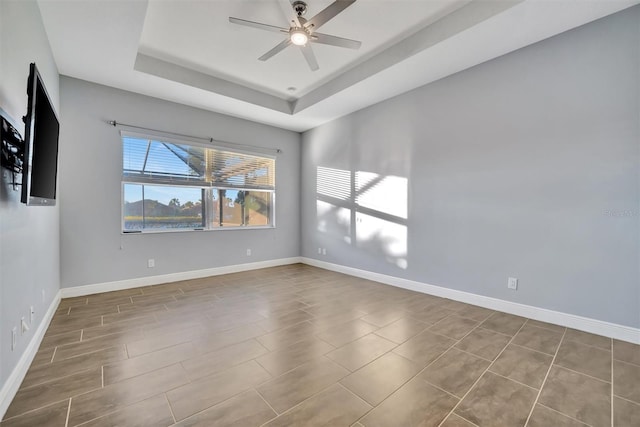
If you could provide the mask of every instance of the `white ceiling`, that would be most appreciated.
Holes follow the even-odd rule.
[[[312,44],[321,69],[311,72],[298,48],[291,46],[265,62],[256,59],[283,40],[285,35],[232,24],[228,20],[229,16],[285,27],[293,12],[287,16],[288,0],[38,0],[42,16],[60,74],[298,131],[303,131],[362,108],[636,4],[638,0],[358,0],[321,28],[320,32],[363,41],[359,51]],[[330,4],[332,0],[308,0],[307,20]]]

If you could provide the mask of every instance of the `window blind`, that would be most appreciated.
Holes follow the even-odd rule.
[[[166,183],[174,185],[187,185],[210,186],[249,189],[266,189],[273,190],[275,186],[275,158],[227,150],[145,138],[123,136],[123,179],[136,182],[159,183]]]

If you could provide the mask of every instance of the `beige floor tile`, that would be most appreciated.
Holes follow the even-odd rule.
[[[127,350],[130,358],[132,358],[140,356],[144,354],[155,352],[162,349],[175,346],[181,344],[191,342],[198,338],[198,340],[201,336],[200,331],[180,330],[166,333],[166,334],[155,335],[151,337],[135,340],[127,344]]]
[[[381,310],[383,311],[374,312],[361,317],[361,320],[374,325],[381,328],[401,318],[405,317],[406,313],[400,310]]]
[[[437,360],[427,367],[418,377],[460,398],[465,394],[490,365],[488,361],[459,350],[451,348]]]
[[[340,381],[341,384],[371,405],[377,405],[415,375],[419,372],[419,367],[404,357],[391,353],[387,353],[379,358],[346,377]]]
[[[102,316],[98,316],[89,318],[79,317],[75,318],[59,315],[55,315],[51,322],[46,334],[49,335],[55,335],[80,330],[80,329],[98,326],[102,324]]]
[[[436,334],[426,330],[410,339],[392,351],[416,363],[421,368],[426,366],[442,354],[456,342],[452,339]]]
[[[477,326],[479,322],[455,315],[451,315],[441,320],[427,330],[457,340],[461,339]]]
[[[613,425],[615,427],[637,427],[640,416],[640,405],[615,397],[614,398],[614,412],[613,416],[614,420]]]
[[[48,334],[44,337],[40,346],[40,349],[44,349],[72,343],[79,342],[81,337],[82,331],[80,330],[73,331],[56,335],[50,335]]]
[[[328,353],[326,356],[336,362],[353,372],[354,371],[369,363],[396,347],[396,344],[374,334],[369,334]]]
[[[85,423],[81,424],[81,427],[113,427],[117,426],[136,427],[146,427],[150,426],[159,427],[166,427],[174,424],[174,420],[166,398],[164,394],[160,394],[151,398],[134,404],[112,413]]]
[[[127,355],[123,345],[109,348],[95,352],[67,359],[47,365],[34,366],[30,368],[21,385],[23,388],[65,377],[86,370],[94,368],[99,368],[104,365],[126,359]]]
[[[539,402],[544,405],[594,427],[611,426],[611,384],[556,366],[552,366],[551,370],[540,395]]]
[[[176,424],[175,427],[209,427],[213,426],[228,427],[240,427],[259,426],[272,419],[277,415],[254,390],[249,390],[188,418]]]
[[[474,320],[481,322],[485,320],[496,311],[485,308],[473,305],[467,304],[463,304],[456,312],[459,316]]]
[[[317,330],[316,326],[309,322],[307,321],[270,333],[259,336],[257,339],[261,344],[271,351],[287,347],[299,342],[308,340],[310,336],[314,334]]]
[[[131,333],[143,332],[142,326],[150,324],[156,324],[156,319],[152,316],[136,319],[136,322],[125,322],[115,323],[82,329],[82,340],[91,340],[95,338],[116,334]]]
[[[97,389],[102,386],[102,377],[101,368],[96,368],[85,371],[45,383],[26,388],[20,388],[6,412],[5,417],[9,418],[32,410],[37,409],[82,393]]]
[[[613,377],[614,393],[615,395],[634,402],[640,404],[640,366],[615,360],[613,364]]]
[[[479,426],[524,426],[532,406],[538,394],[536,390],[514,382],[487,371],[467,395],[456,409],[455,413]]]
[[[293,344],[294,345],[277,350],[256,358],[256,361],[266,369],[272,376],[278,376],[297,367],[320,357],[333,350],[334,347],[323,341],[312,337],[311,339]]]
[[[569,341],[577,342],[582,344],[600,348],[606,350],[611,350],[612,344],[612,339],[610,338],[597,335],[572,329],[567,329],[564,340]]]
[[[541,387],[553,358],[552,356],[514,345],[509,345],[491,366],[490,371],[537,389]]]
[[[630,343],[622,341],[617,340],[613,340],[613,355],[614,359],[638,365],[640,365],[640,345]]]
[[[315,335],[319,338],[327,342],[336,347],[340,347],[344,345],[379,329],[377,326],[371,324],[358,319],[342,324],[337,325]]]
[[[565,332],[566,328],[562,326],[530,319],[527,320],[527,325],[550,330],[561,334]]]
[[[493,331],[481,328],[477,328],[458,343],[457,343],[455,347],[490,361],[495,359],[510,341],[510,337]]]
[[[456,398],[434,387],[419,379],[413,379],[407,383],[359,421],[364,427],[386,427],[390,426],[417,427],[436,427],[443,421],[458,402]]]
[[[563,341],[557,355],[554,363],[560,366],[582,373],[589,375],[607,382],[611,382],[611,352],[594,347],[589,346],[573,341]]]
[[[481,327],[487,329],[507,335],[514,336],[520,329],[527,319],[522,317],[500,312],[496,312],[484,321],[481,325]]]
[[[416,312],[411,312],[410,316],[415,319],[427,323],[434,324],[448,316],[455,313],[455,311],[450,310],[436,306],[427,306],[426,308],[420,311]]]
[[[218,404],[235,395],[248,390],[272,378],[263,368],[254,361],[249,361],[220,373],[182,386],[167,392],[167,396],[177,421],[180,421],[199,412]]]
[[[382,328],[375,331],[375,334],[394,342],[400,344],[411,338],[426,329],[430,324],[425,323],[410,317],[404,317],[393,322]]]
[[[223,371],[231,367],[256,358],[268,352],[265,348],[254,339],[231,345],[224,348],[182,361],[183,366],[187,372],[191,380],[195,380],[202,377]]]
[[[186,374],[180,365],[177,364],[113,384],[104,387],[72,398],[69,420],[69,425],[73,426],[111,413],[164,392],[180,386],[188,382]]]
[[[450,414],[448,418],[439,426],[442,427],[474,427],[475,425],[461,417],[455,414]]]
[[[192,343],[184,343],[139,356],[106,365],[103,369],[104,380],[104,384],[107,385],[115,383],[173,365],[189,358],[198,355],[197,351]]]
[[[134,342],[143,338],[142,332],[123,332],[121,333],[113,334],[65,345],[57,347],[53,360],[55,362],[89,353],[107,349],[111,347],[120,347],[127,343]]]
[[[589,427],[589,426],[551,409],[539,404],[537,404],[531,415],[529,422],[527,423],[527,427]]]
[[[100,316],[108,314],[118,313],[118,306],[115,304],[108,304],[104,305],[100,304],[101,305],[86,305],[76,306],[70,307],[67,315],[70,317],[85,317]]]
[[[261,395],[278,414],[282,413],[348,375],[348,371],[337,364],[326,358],[322,358],[300,366],[258,387],[257,390]]]
[[[527,322],[518,334],[514,338],[513,343],[525,347],[552,355],[554,356],[562,338],[562,333],[547,329],[537,327],[531,325]]]
[[[46,349],[39,349],[34,358],[32,362],[31,367],[37,366],[43,364],[51,364],[56,348],[55,347],[51,347]]]
[[[65,427],[66,420],[69,404],[69,398],[58,402],[12,418],[6,418],[0,423],[0,427],[31,427],[42,426]]]
[[[363,401],[339,385],[335,384],[266,424],[265,427],[280,427],[301,426],[310,427],[333,426],[337,427],[344,426],[349,426],[361,416],[367,412],[371,407]]]
[[[309,320],[313,318],[313,316],[301,310],[296,310],[291,312],[277,316],[270,316],[266,319],[261,320],[257,322],[259,326],[265,330],[265,331],[270,332],[290,326],[294,325],[301,322]]]

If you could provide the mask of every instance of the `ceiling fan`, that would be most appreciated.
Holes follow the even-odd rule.
[[[259,58],[260,61],[265,61],[291,45],[299,46],[311,70],[315,71],[319,69],[318,63],[310,43],[316,43],[352,49],[358,49],[361,45],[360,41],[353,40],[315,32],[322,26],[357,0],[337,0],[313,17],[307,20],[303,16],[307,10],[307,5],[304,1],[296,0],[291,3],[287,0],[281,0],[292,7],[295,14],[288,28],[280,27],[233,17],[229,17],[229,21],[232,23],[269,31],[283,33],[287,35],[284,40]]]

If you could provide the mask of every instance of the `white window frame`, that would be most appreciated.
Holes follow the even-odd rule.
[[[125,131],[120,131],[121,164],[121,196],[120,200],[121,210],[121,234],[138,234],[210,231],[276,229],[276,189],[275,184],[272,189],[247,186],[223,186],[203,181],[201,185],[193,184],[183,184],[161,179],[134,177],[125,177],[124,172],[124,138],[128,137],[147,140],[195,146],[205,148],[215,149],[254,156],[269,158],[274,161],[273,173],[276,173],[276,160],[275,156],[219,145],[202,143],[193,141],[189,138],[179,139],[163,136],[157,133],[141,133]],[[203,190],[202,202],[203,206],[203,227],[170,228],[153,228],[137,230],[125,230],[125,188],[127,184],[150,186],[191,188]],[[210,226],[217,213],[214,214],[213,193],[218,191],[218,198],[220,190],[227,190],[270,193],[269,225],[224,225]],[[218,218],[219,225],[223,218]]]

